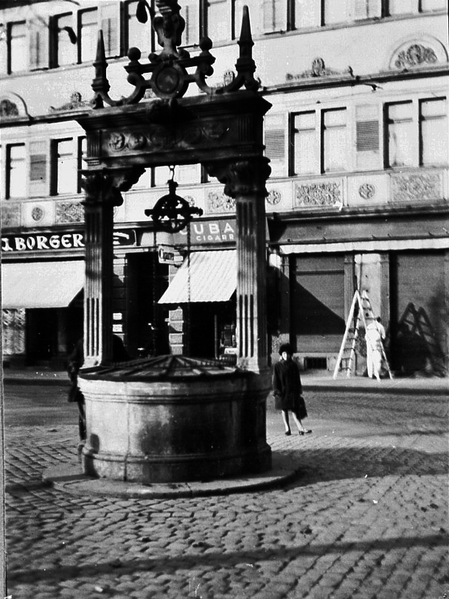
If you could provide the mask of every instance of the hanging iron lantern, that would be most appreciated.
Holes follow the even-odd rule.
[[[185,228],[190,222],[194,214],[200,216],[203,214],[203,210],[190,205],[184,198],[176,194],[176,189],[178,185],[173,178],[174,169],[172,172],[172,179],[168,180],[169,193],[159,199],[153,209],[149,209],[145,210],[145,216],[151,216],[155,224],[155,229],[172,233],[177,232]]]

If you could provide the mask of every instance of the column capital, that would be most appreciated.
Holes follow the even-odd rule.
[[[230,197],[234,198],[240,195],[261,194],[265,197],[269,194],[266,189],[266,182],[271,172],[271,168],[269,165],[269,159],[262,156],[235,160],[225,160],[217,162],[203,164],[208,174],[216,178],[225,185],[224,193]]]
[[[98,171],[85,171],[81,181],[81,185],[85,192],[85,199],[83,203],[87,206],[91,205],[108,204],[112,206],[120,206],[123,202],[123,198],[120,192],[129,190],[138,180],[143,173],[145,169],[138,167],[133,167],[125,170],[117,171],[112,171],[105,169]]]

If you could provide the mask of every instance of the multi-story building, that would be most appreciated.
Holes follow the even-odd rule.
[[[391,363],[396,372],[447,372],[449,340],[448,102],[449,58],[447,0],[179,0],[186,23],[182,45],[192,54],[199,51],[198,40],[207,34],[213,41],[214,71],[208,83],[219,86],[230,78],[238,53],[237,43],[243,3],[249,6],[257,71],[262,93],[272,106],[265,119],[265,143],[272,170],[267,186],[267,267],[269,287],[269,329],[273,354],[281,342],[291,340],[304,367],[333,370],[355,289],[367,291],[375,314],[381,316],[387,328]],[[1,50],[0,55],[2,259],[3,285],[3,351],[6,362],[62,361],[82,332],[83,218],[81,179],[86,136],[73,117],[74,111],[88,111],[98,28],[103,29],[112,97],[128,96],[132,88],[126,80],[127,49],[137,45],[144,57],[157,50],[151,27],[136,20],[137,1],[46,0],[40,1],[3,0],[1,7]],[[132,356],[144,351],[184,351],[186,321],[190,331],[191,353],[213,357],[233,345],[235,332],[234,204],[217,181],[209,179],[200,164],[175,166],[178,193],[204,211],[188,230],[171,235],[155,234],[145,213],[167,190],[168,168],[151,169],[127,192],[115,215],[115,244],[114,331],[123,337]],[[190,281],[197,277],[206,283],[192,295]]]

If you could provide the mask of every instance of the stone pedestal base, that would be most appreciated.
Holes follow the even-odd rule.
[[[79,383],[86,400],[87,441],[82,454],[83,471],[87,474],[114,480],[138,482],[143,484],[211,480],[242,473],[259,473],[271,469],[271,449],[266,442],[266,398],[269,388],[266,376],[224,368],[211,375],[203,372],[161,380],[154,377],[148,378],[116,377],[102,373],[100,369],[81,373]]]

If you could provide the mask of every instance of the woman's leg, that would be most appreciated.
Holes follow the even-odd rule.
[[[281,411],[286,434],[291,434],[291,430],[290,428],[288,411],[284,410]]]
[[[302,433],[306,433],[311,432],[313,431],[304,428],[301,421],[296,415],[294,412],[292,412],[293,418],[297,427],[299,432]]]

